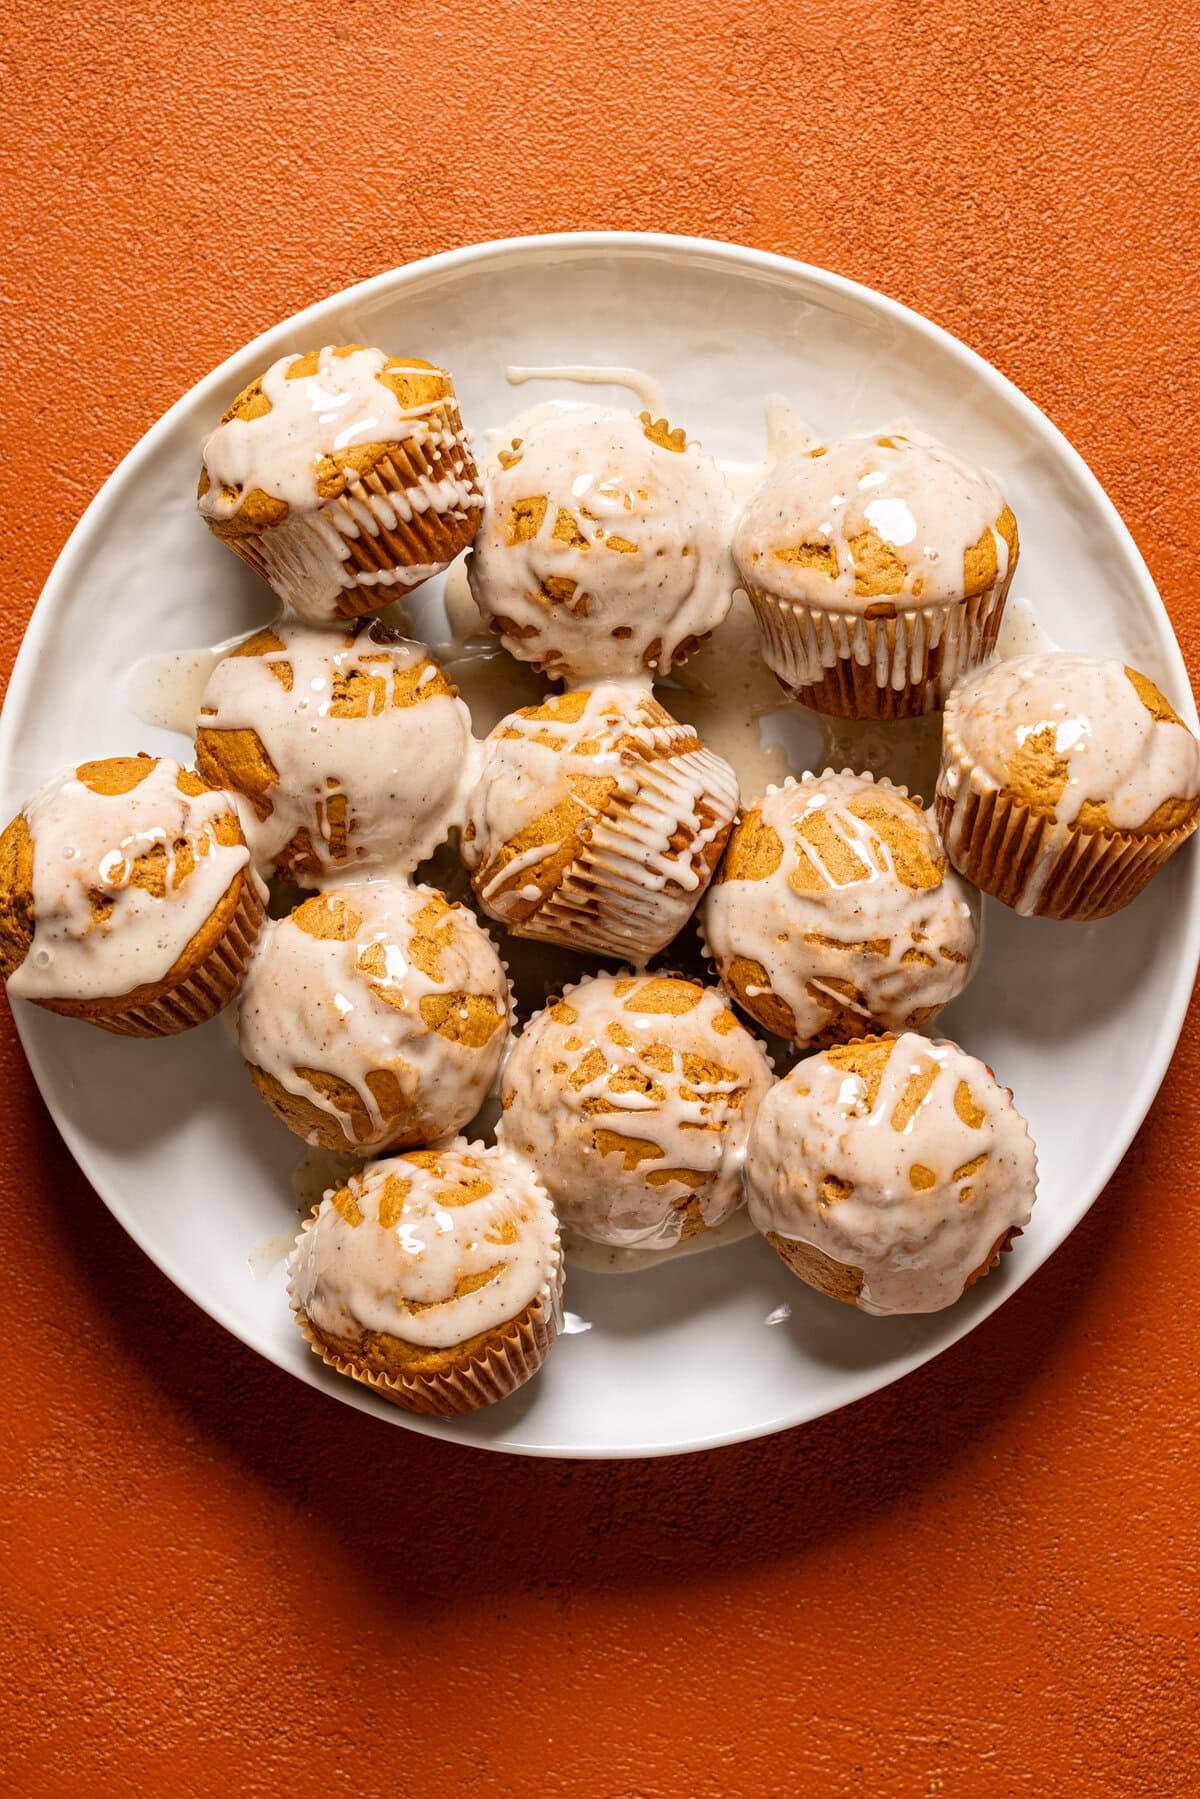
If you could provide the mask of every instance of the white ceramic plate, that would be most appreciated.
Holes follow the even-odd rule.
[[[1186,850],[1128,911],[1090,927],[1023,920],[989,902],[982,968],[937,1028],[989,1062],[1012,1089],[1039,1145],[1040,1195],[1031,1225],[1004,1264],[954,1309],[929,1319],[876,1321],[801,1286],[757,1238],[629,1277],[573,1272],[566,1299],[575,1323],[537,1380],[499,1407],[465,1422],[414,1419],[324,1370],[297,1334],[285,1301],[282,1266],[258,1278],[247,1257],[260,1239],[294,1228],[290,1175],[298,1146],[260,1104],[219,1024],[154,1046],[108,1037],[18,1002],[17,1025],[42,1093],[77,1161],[120,1222],[175,1284],[238,1337],[296,1376],[394,1424],[493,1449],[570,1456],[637,1456],[689,1450],[773,1432],[844,1405],[899,1377],[947,1347],[1003,1302],[1066,1237],[1108,1180],[1154,1097],[1181,1028],[1200,945],[1200,862]],[[50,771],[71,762],[141,749],[179,755],[181,739],[143,726],[126,707],[126,671],[147,652],[204,644],[252,628],[271,614],[270,594],[204,530],[192,506],[200,441],[231,395],[280,354],[332,341],[375,343],[425,356],[453,370],[465,420],[477,429],[501,423],[535,396],[506,385],[506,365],[586,363],[645,368],[662,382],[670,415],[719,455],[753,461],[763,450],[763,395],[781,389],[822,430],[906,415],[997,471],[1021,524],[1022,555],[1014,587],[1059,644],[1118,654],[1153,677],[1194,724],[1186,672],[1163,607],[1127,530],[1079,456],[1035,407],[974,353],[903,307],[836,276],[769,255],[716,243],[624,233],[525,239],[456,251],[370,280],[300,314],[248,346],[173,407],[123,462],[81,519],[44,589],[17,663],[0,731],[6,818]]]

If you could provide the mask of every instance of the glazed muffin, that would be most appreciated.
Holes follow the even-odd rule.
[[[583,951],[643,962],[673,939],[693,911],[724,849],[738,800],[734,772],[643,690],[607,683],[592,690],[574,690],[512,713],[495,728],[483,744],[481,773],[469,802],[460,847],[482,909],[518,936],[545,938]]]
[[[494,1082],[508,1038],[510,1004],[506,974],[489,937],[470,912],[427,887],[381,881],[344,887],[305,901],[287,918],[268,923],[251,960],[238,1007],[238,1042],[256,1088],[284,1124],[311,1144],[351,1154],[422,1145],[459,1130],[475,1116]]]
[[[931,817],[902,789],[868,775],[826,772],[774,787],[740,819],[703,908],[705,943],[724,986],[742,1009],[766,1028],[802,1047],[841,1042],[873,1033],[914,1028],[931,1020],[967,984],[977,945],[978,895],[950,868]]]
[[[561,1319],[562,1262],[555,1211],[535,1173],[504,1150],[459,1141],[435,1150],[420,1150],[370,1163],[343,1188],[326,1196],[302,1232],[288,1262],[289,1294],[301,1331],[324,1362],[409,1411],[438,1414],[471,1412],[505,1397],[537,1372],[555,1340]]]
[[[482,503],[468,436],[463,429],[449,373],[423,361],[388,356],[381,350],[349,345],[283,357],[237,396],[205,443],[198,492],[199,510],[212,531],[271,585],[289,611],[316,624],[369,614],[443,569],[475,536]]]
[[[934,1312],[954,1303],[966,1288],[990,1270],[1028,1221],[1036,1191],[1036,1157],[1026,1123],[986,1065],[951,1044],[904,1033],[832,1047],[797,1064],[764,1100],[753,1126],[745,1166],[751,1220],[794,1273],[826,1295],[877,1315]]]
[[[142,755],[88,762],[61,772],[37,791],[0,836],[0,968],[11,994],[123,1035],[153,1037],[177,1033],[214,1017],[235,994],[264,917],[265,893],[254,872],[233,801],[172,761]]]
[[[758,620],[764,658],[792,697],[827,714],[866,719],[909,717],[939,708],[957,677],[989,658],[994,648],[1018,552],[1017,524],[994,478],[932,441],[895,434],[849,438],[787,458],[772,470],[741,513],[734,536],[734,558]]]
[[[205,690],[197,723],[196,764],[205,778],[245,797],[242,817],[259,872],[289,877],[304,887],[344,874],[404,874],[429,855],[459,821],[472,773],[474,748],[469,713],[424,647],[373,622],[341,632],[282,622],[243,641],[217,665]]]
[[[773,1078],[767,1055],[733,1015],[721,994],[678,976],[600,977],[582,981],[532,1019],[517,1040],[504,1072],[499,1140],[534,1164],[563,1221],[588,1238],[605,1244],[658,1250],[719,1226],[743,1202],[742,1164],[750,1123]]]
[[[622,409],[580,406],[536,417],[484,477],[484,517],[468,563],[469,583],[481,613],[513,655],[554,676],[583,681],[647,672],[664,675],[720,623],[729,608],[735,579],[728,551],[729,492],[719,469],[681,430]]]
[[[1115,660],[1070,654],[1042,654],[1011,659],[959,683],[947,703],[936,802],[938,819],[952,862],[978,886],[1020,913],[1079,920],[1104,917],[1128,905],[1200,822],[1200,744],[1150,679]]]

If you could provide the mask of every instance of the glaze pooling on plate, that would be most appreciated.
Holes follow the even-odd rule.
[[[323,1200],[315,1218],[302,1233],[287,1266],[293,1300],[319,1330],[340,1339],[375,1331],[429,1349],[448,1349],[510,1322],[541,1296],[555,1292],[562,1262],[555,1214],[539,1182],[522,1162],[502,1151],[458,1142],[439,1150],[416,1151],[371,1163],[341,1190]]]
[[[394,876],[408,874],[460,823],[475,764],[470,715],[422,644],[399,637],[376,625],[340,631],[281,621],[242,643],[215,667],[204,694],[197,725],[197,765],[204,776],[244,795],[243,819],[256,864],[263,873],[286,873],[306,887],[371,874]]]
[[[986,1067],[954,1045],[906,1034],[830,1049],[797,1064],[763,1101],[751,1133],[746,1170],[751,1219],[803,1277],[874,1315],[934,1312],[954,1303],[972,1278],[985,1271],[1010,1234],[1029,1221],[1036,1187],[1036,1154],[1025,1121]],[[802,1250],[816,1251],[815,1266]]]
[[[163,981],[250,858],[227,793],[209,790],[172,760],[129,758],[65,769],[40,788],[21,809],[32,840],[34,931],[27,955],[8,979],[10,993],[31,1000],[91,1000],[120,997],[142,986]]]
[[[239,1047],[263,1096],[296,1134],[329,1148],[363,1150],[427,1143],[465,1126],[478,1112],[498,1071],[507,1039],[509,995],[504,969],[490,939],[471,913],[429,888],[378,880],[309,899],[288,918],[267,924],[242,988],[237,1010]]]
[[[958,683],[947,710],[958,741],[979,773],[1040,810],[1049,810],[1059,824],[1133,832],[1175,828],[1182,812],[1200,796],[1200,744],[1149,681],[1116,659],[1070,654],[1020,656]],[[959,784],[959,771],[950,763],[943,772],[942,790],[953,801]]]
[[[774,1076],[764,1051],[735,1018],[722,994],[674,976],[590,978],[571,988],[525,1026],[505,1069],[498,1140],[534,1163],[565,1222],[590,1239],[615,1246],[660,1250],[722,1224],[742,1203],[742,1165],[749,1125]]]
[[[703,908],[705,940],[723,981],[746,1011],[768,1028],[801,1045],[927,1024],[961,989],[969,976],[977,945],[978,895],[948,864],[932,819],[901,790],[882,779],[829,771],[772,789],[741,818]]]
[[[548,412],[529,424],[484,477],[484,517],[467,563],[471,588],[480,610],[514,655],[574,683],[644,672],[666,672],[725,617],[735,582],[728,542],[732,498],[716,464],[679,430],[623,409],[576,406]]]

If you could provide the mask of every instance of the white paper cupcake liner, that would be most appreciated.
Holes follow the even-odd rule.
[[[894,617],[874,618],[813,607],[746,585],[758,625],[764,659],[791,696],[808,707],[843,718],[891,720],[916,716],[940,708],[957,678],[988,659],[994,651],[1011,576],[1005,578],[977,596],[949,606],[898,611]]]

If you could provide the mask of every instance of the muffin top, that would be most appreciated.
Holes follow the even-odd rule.
[[[480,777],[469,801],[461,848],[481,904],[515,930],[532,926],[543,904],[588,844],[598,863],[615,854],[635,858],[639,870],[638,917],[651,936],[661,922],[679,928],[677,897],[698,894],[707,881],[725,843],[737,799],[736,779],[730,766],[705,748],[692,730],[671,717],[646,690],[608,682],[593,689],[575,689],[508,715],[484,741]]]
[[[198,494],[199,511],[226,535],[248,534],[282,524],[290,515],[313,512],[369,470],[392,447],[405,443],[466,443],[465,435],[447,425],[442,403],[454,395],[449,374],[425,362],[388,356],[381,350],[349,345],[284,356],[239,394],[205,442]],[[478,503],[478,496],[465,469],[459,504]]]
[[[476,1113],[497,1071],[507,1038],[509,991],[504,969],[489,937],[470,912],[427,887],[379,881],[352,885],[307,900],[289,916],[267,924],[247,972],[238,1007],[238,1042],[258,1087],[297,1134],[335,1149],[428,1142],[464,1125]]]
[[[424,647],[376,623],[343,632],[283,621],[244,640],[215,667],[204,694],[197,723],[196,756],[201,773],[247,798],[245,826],[257,867],[285,875],[312,886],[347,868],[365,873],[407,873],[432,852],[459,820],[475,762],[469,712]]]
[[[848,1294],[862,1310],[879,1314],[929,1312],[954,1302],[1008,1234],[1027,1223],[1036,1189],[1036,1154],[1024,1120],[986,1066],[956,1046],[907,1033],[833,1047],[801,1062],[765,1097],[752,1130],[745,1169],[751,1218],[759,1230],[808,1245],[847,1269]]]
[[[764,1051],[734,1017],[721,993],[680,977],[658,975],[592,978],[568,990],[528,1023],[505,1066],[499,1139],[534,1162],[565,1222],[592,1239],[611,1244],[658,1250],[720,1223],[742,1202],[741,1168],[750,1121],[773,1076]]]
[[[1200,743],[1149,679],[1114,659],[1063,653],[1017,657],[960,680],[952,692],[946,709],[946,748],[938,791],[953,800],[966,773],[960,754],[984,781],[1006,791],[1036,811],[1088,831],[1118,830],[1141,835],[1173,831],[1194,821],[1200,799]]]
[[[746,812],[736,828],[704,906],[703,929],[722,980],[745,1010],[774,1032],[799,1044],[914,1026],[928,1020],[962,988],[968,976],[977,941],[976,891],[950,868],[934,825],[920,804],[882,778],[828,771],[775,787]]]
[[[301,1234],[289,1260],[289,1290],[294,1304],[323,1337],[353,1342],[373,1333],[387,1338],[393,1349],[457,1349],[519,1317],[532,1303],[556,1290],[561,1254],[554,1210],[534,1171],[503,1150],[468,1144],[460,1139],[442,1149],[414,1151],[370,1163],[342,1189],[327,1196]]]
[[[735,582],[727,545],[731,495],[716,465],[682,431],[624,409],[578,406],[534,418],[484,478],[484,516],[467,568],[477,605],[514,655],[568,681],[648,672],[664,674],[726,616]]]
[[[1016,523],[993,477],[933,441],[896,434],[851,437],[786,458],[771,471],[741,512],[734,534],[734,557],[743,580],[750,586],[824,610],[884,618],[904,609],[947,606],[985,592],[1009,574],[1019,553]]]
[[[0,838],[0,968],[13,994],[40,1000],[96,1000],[123,997],[143,986],[165,981],[210,920],[222,898],[249,862],[249,854],[230,795],[214,790],[176,762],[142,755],[89,762],[56,774],[32,796]]]

